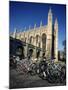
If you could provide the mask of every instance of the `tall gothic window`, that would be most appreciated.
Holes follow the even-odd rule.
[[[42,48],[45,52],[46,48],[46,34],[42,34]]]
[[[22,36],[21,40],[24,41],[24,38]]]
[[[27,39],[25,36],[25,41],[26,43],[26,39]]]
[[[36,35],[36,45],[40,47],[40,36],[38,35]]]
[[[34,39],[32,35],[30,38],[30,44],[32,44]]]

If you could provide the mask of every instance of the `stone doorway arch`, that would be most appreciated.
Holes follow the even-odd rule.
[[[32,35],[29,40],[29,43],[32,44],[33,44],[34,38]]]
[[[40,36],[38,35],[36,35],[36,46],[39,47],[40,47]]]

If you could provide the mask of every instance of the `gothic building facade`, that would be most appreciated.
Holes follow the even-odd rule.
[[[47,58],[53,58],[54,57],[56,62],[57,60],[58,62],[58,23],[57,18],[54,23],[53,25],[53,15],[51,9],[49,9],[48,16],[48,21],[47,25],[44,25],[43,27],[42,22],[41,20],[40,25],[39,27],[36,27],[36,24],[35,24],[33,29],[32,30],[29,26],[29,30],[21,32],[17,32],[17,29],[15,29],[14,33],[10,35],[14,38],[22,40],[21,41],[26,43],[27,44],[23,46],[24,50],[23,51],[26,58],[29,54],[30,53],[32,53],[31,56],[33,59],[33,60],[38,57],[42,57],[43,55]]]

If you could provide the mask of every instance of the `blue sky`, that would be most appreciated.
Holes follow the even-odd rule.
[[[58,20],[58,24],[59,28],[58,33],[58,48],[59,50],[63,50],[63,46],[62,43],[64,39],[65,41],[66,35],[66,7],[65,5],[55,4],[47,4],[41,3],[43,4],[37,3],[32,3],[18,2],[10,1],[9,4],[9,9],[10,7],[9,12],[9,16],[10,16],[9,20],[10,18],[9,25],[10,32],[13,32],[15,27],[16,29],[17,27],[18,31],[22,30],[23,31],[26,26],[26,31],[29,27],[30,24],[32,29],[33,28],[35,23],[36,23],[36,24],[38,28],[41,20],[42,20],[43,25],[46,25],[47,24],[47,20],[49,8],[53,9],[52,10],[53,16],[53,25],[56,17]]]

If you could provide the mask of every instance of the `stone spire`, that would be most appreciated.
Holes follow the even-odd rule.
[[[36,28],[36,24],[35,22],[34,29]]]
[[[29,31],[31,29],[31,25],[29,25]]]
[[[52,24],[52,11],[50,7],[48,14],[48,23],[49,25],[51,21]]]
[[[20,29],[19,31],[20,35],[22,33],[22,29]]]
[[[54,53],[56,60],[54,61],[58,61],[58,22],[56,17],[54,27],[54,37],[55,35],[54,46],[55,46],[54,49],[55,50]]]
[[[26,26],[25,25],[24,32],[26,30]]]
[[[52,11],[50,7],[48,14],[48,31],[51,35],[52,33]]]
[[[16,28],[14,29],[13,38],[16,38],[17,29]]]
[[[24,39],[25,37],[25,29],[24,31]]]
[[[51,8],[50,6],[49,13],[50,15],[52,12]]]
[[[57,17],[55,20],[54,29],[58,29],[58,24]]]
[[[47,40],[48,46],[46,47],[48,51],[47,57],[52,58],[52,29],[53,31],[52,26],[52,12],[50,7],[48,14],[48,26],[47,24],[48,31],[47,29],[48,37],[48,42]]]
[[[40,22],[40,28],[42,25],[42,19]]]

